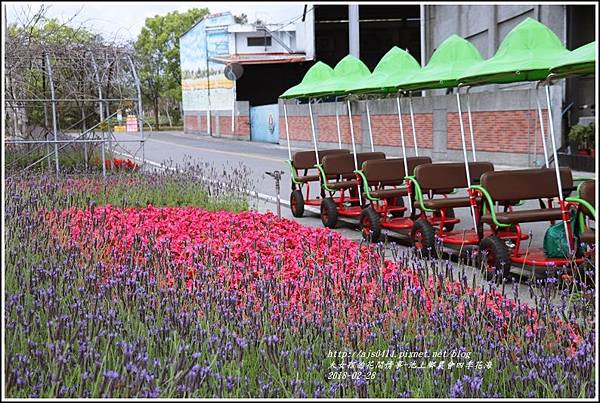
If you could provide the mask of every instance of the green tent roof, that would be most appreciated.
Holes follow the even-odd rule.
[[[347,86],[364,78],[370,76],[370,71],[366,65],[359,59],[354,56],[349,54],[339,61],[333,70],[333,76],[330,78],[320,82],[311,92],[305,95],[313,97],[320,96],[325,96],[340,95],[344,94]]]
[[[398,86],[404,90],[413,90],[443,88],[454,87],[458,85],[458,78],[468,69],[478,63],[483,62],[483,58],[475,46],[470,42],[457,35],[452,35],[440,44],[425,67],[403,81]]]
[[[306,94],[315,91],[321,83],[333,77],[334,71],[331,67],[324,63],[319,61],[310,68],[305,75],[300,83],[290,88],[280,95],[281,98],[295,98],[306,97]]]
[[[596,42],[594,41],[586,45],[580,47],[574,50],[568,55],[552,66],[550,72],[558,75],[579,74],[587,74],[595,72],[596,50]]]
[[[371,93],[395,91],[395,87],[391,88],[387,88],[393,77],[402,77],[408,74],[412,74],[420,68],[419,63],[406,51],[394,46],[382,57],[371,75],[355,82],[349,84],[346,88],[346,93],[353,93],[358,92]]]
[[[507,83],[521,81],[535,81],[545,79],[549,72],[550,67],[558,60],[562,60],[569,52],[562,44],[554,32],[543,24],[531,18],[527,18],[510,31],[500,45],[495,55],[491,58],[469,69],[459,78],[459,82],[467,84],[478,84]]]

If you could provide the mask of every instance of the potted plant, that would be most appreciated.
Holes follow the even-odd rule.
[[[588,125],[582,125],[578,124],[573,126],[572,127],[568,135],[570,143],[574,145],[577,150],[577,154],[582,155],[595,156],[595,126],[593,122]]]

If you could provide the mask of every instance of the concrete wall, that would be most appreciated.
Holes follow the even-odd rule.
[[[544,162],[543,150],[535,101],[531,90],[515,90],[511,91],[470,93],[470,99],[477,159],[490,161],[497,164],[524,166],[538,166]],[[455,95],[436,95],[423,97],[412,97],[415,116],[415,125],[419,155],[429,155],[436,161],[460,161],[463,157],[461,136]],[[391,156],[402,156],[396,98],[369,101],[373,142],[376,150],[384,151]],[[319,148],[339,147],[334,103],[313,104],[314,125]],[[312,148],[311,124],[307,104],[295,104],[288,101],[287,110],[290,142],[294,147]],[[358,151],[371,151],[371,146],[365,100],[351,102],[356,147]],[[401,103],[406,154],[410,156],[415,154],[408,100],[404,98]],[[337,103],[343,147],[351,148],[350,128],[346,103]],[[463,119],[469,158],[472,161],[468,121],[466,112],[466,98],[462,96]],[[287,145],[287,141],[282,101],[280,101],[280,145]],[[543,111],[546,133],[548,129],[545,107]],[[552,91],[558,90],[553,86]]]
[[[215,137],[227,138],[250,141],[250,130],[249,103],[245,101],[237,101],[235,111],[235,124],[234,131],[231,130],[231,111],[211,111],[210,136]],[[189,134],[208,135],[208,123],[206,111],[184,111],[184,132]]]
[[[235,42],[235,54],[254,53],[284,53],[288,50],[282,46],[275,38],[271,38],[271,46],[248,46],[248,38],[261,38],[266,35],[262,32],[253,32],[234,32]],[[266,34],[267,37],[271,37],[277,34],[277,38],[284,43],[290,48],[296,50],[296,32],[292,31],[284,31],[280,32],[275,32],[272,34]]]

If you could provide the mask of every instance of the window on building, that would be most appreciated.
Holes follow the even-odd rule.
[[[252,46],[271,46],[271,42],[272,38],[269,36],[263,36],[259,37],[248,37],[247,40],[247,46],[251,47]]]

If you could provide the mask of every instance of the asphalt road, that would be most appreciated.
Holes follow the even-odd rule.
[[[255,207],[260,211],[276,211],[276,205],[266,199],[275,200],[275,181],[264,172],[278,170],[285,171],[281,182],[282,216],[297,220],[305,225],[322,227],[317,208],[307,207],[304,218],[297,219],[292,216],[289,207],[289,199],[291,184],[289,172],[285,162],[288,158],[288,152],[286,147],[275,144],[258,143],[225,139],[219,139],[203,136],[185,134],[181,132],[147,132],[145,151],[145,160],[160,163],[168,161],[180,163],[187,159],[213,162],[217,167],[222,166],[244,164],[252,173],[256,192],[262,196],[261,200],[255,200]],[[531,247],[541,247],[548,223],[523,224],[522,229],[531,235]],[[335,229],[348,238],[360,241],[360,234],[357,229],[357,221],[345,220]],[[142,152],[137,143],[120,143],[116,150],[141,159]],[[456,228],[472,228],[470,209],[458,209],[455,213],[461,221]],[[385,232],[404,247],[408,246],[408,239],[391,232]],[[117,139],[135,140],[140,138],[138,134],[122,133],[115,133]],[[530,300],[528,287],[522,286],[519,295],[522,300]],[[528,201],[522,208],[539,208],[537,201]],[[496,169],[517,169],[520,167],[496,166]],[[483,281],[479,275],[479,283]],[[522,273],[528,275],[528,270]],[[580,172],[573,175],[580,176]],[[512,270],[520,272],[519,269]]]

